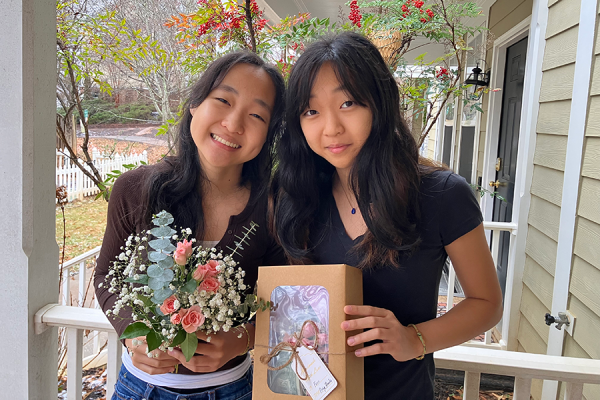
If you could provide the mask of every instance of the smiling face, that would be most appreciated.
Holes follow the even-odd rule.
[[[300,115],[300,124],[308,144],[313,151],[331,164],[340,172],[347,172],[352,166],[357,155],[370,135],[372,120],[372,113],[369,108],[361,105],[352,98],[343,88],[330,64],[326,62],[320,69],[317,75],[312,88],[308,108]]]
[[[195,108],[191,109],[192,119],[190,127],[192,138],[198,149],[200,162],[204,170],[227,169],[236,168],[241,170],[244,163],[253,159],[259,154],[265,142],[275,100],[275,87],[267,72],[260,68],[250,64],[240,63],[231,68],[220,84],[212,90],[203,102]]]

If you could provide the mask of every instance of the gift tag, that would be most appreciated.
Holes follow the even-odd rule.
[[[303,346],[300,346],[297,351],[305,366],[307,371],[308,379],[305,380],[299,379],[313,400],[322,400],[332,392],[337,386],[337,381],[325,364],[314,350],[311,350]],[[302,371],[302,366],[296,366],[297,362],[294,358],[294,371]]]

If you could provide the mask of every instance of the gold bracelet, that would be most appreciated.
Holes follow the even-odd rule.
[[[416,325],[412,324],[407,325],[410,326],[412,326],[416,332],[417,335],[422,344],[423,348],[423,354],[415,358],[417,360],[422,360],[426,354],[426,345],[421,333],[420,332]]]
[[[245,331],[247,338],[247,345],[245,351],[244,351],[238,356],[242,356],[246,354],[247,354],[250,349],[250,338],[249,333],[247,329],[244,325],[240,325],[240,329],[241,328]]]

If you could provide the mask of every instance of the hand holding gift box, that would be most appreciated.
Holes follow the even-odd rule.
[[[271,310],[257,313],[253,399],[288,399],[294,396],[305,396],[312,391],[314,399],[326,397],[330,400],[342,399],[359,400],[364,399],[363,370],[363,359],[355,356],[352,348],[347,345],[347,338],[358,332],[346,332],[341,329],[341,323],[349,317],[342,311],[346,304],[362,305],[362,274],[360,270],[344,265],[325,265],[307,266],[296,266],[264,267],[259,268],[258,298],[269,299],[272,303]]]

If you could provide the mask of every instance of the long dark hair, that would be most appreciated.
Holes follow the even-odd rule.
[[[257,157],[245,163],[243,167],[241,185],[251,184],[252,189],[249,203],[254,203],[266,193],[272,169],[272,156],[276,137],[280,136],[283,117],[285,84],[279,71],[274,67],[267,64],[256,54],[246,51],[238,51],[226,55],[216,60],[209,66],[189,92],[189,96],[183,107],[183,114],[178,124],[178,132],[177,155],[166,159],[157,165],[144,184],[142,195],[146,223],[150,223],[152,215],[162,210],[168,210],[174,217],[176,226],[195,228],[198,237],[203,237],[204,227],[204,214],[202,208],[202,181],[206,179],[199,160],[198,150],[192,138],[190,127],[192,116],[189,109],[197,107],[206,99],[210,92],[218,86],[233,67],[239,64],[250,64],[262,69],[269,75],[274,85],[276,93],[274,107],[269,124],[266,141]]]
[[[323,197],[331,195],[334,167],[311,150],[303,134],[300,124],[300,116],[307,109],[313,84],[320,69],[326,62],[330,64],[343,88],[354,101],[372,111],[372,128],[369,136],[356,158],[350,173],[349,180],[368,230],[361,242],[353,249],[364,255],[360,267],[371,267],[385,263],[398,266],[398,253],[412,250],[420,242],[416,227],[420,217],[418,202],[420,174],[418,146],[401,116],[398,86],[376,47],[367,39],[355,33],[343,33],[338,35],[322,39],[309,46],[294,66],[289,79],[286,103],[286,129],[278,145],[278,165],[271,191],[273,210],[271,226],[292,262],[305,262],[310,260],[309,232],[314,226],[316,214]]]

